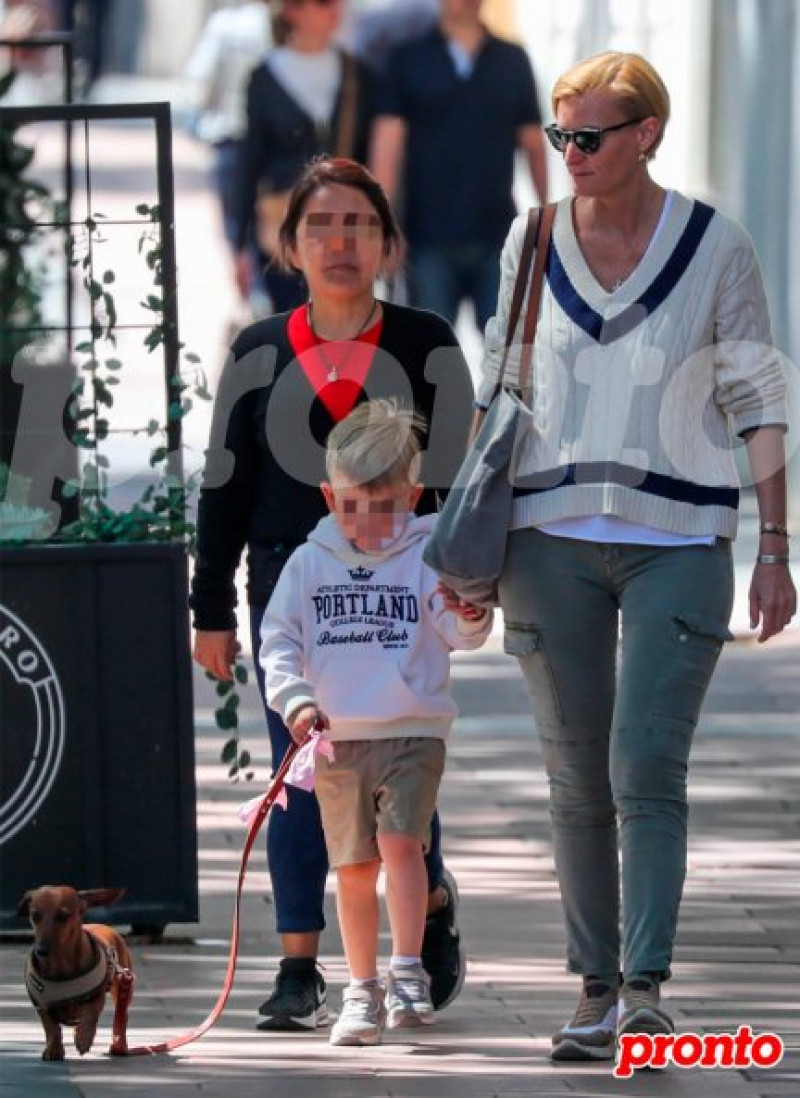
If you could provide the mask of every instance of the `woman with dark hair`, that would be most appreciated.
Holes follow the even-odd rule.
[[[217,678],[230,681],[238,647],[234,581],[242,550],[247,548],[251,638],[257,656],[261,619],[282,567],[327,510],[318,486],[324,479],[324,445],[330,430],[360,402],[379,397],[391,398],[422,416],[429,426],[421,480],[427,487],[417,510],[424,513],[436,510],[436,490],[450,484],[467,441],[473,389],[467,365],[450,325],[435,314],[383,302],[374,297],[374,285],[384,263],[391,260],[399,244],[399,233],[384,193],[368,171],[352,160],[323,158],[312,162],[292,191],[279,236],[280,262],[305,277],[309,299],[299,307],[247,327],[234,342],[217,394],[198,520],[198,552],[191,597],[196,633],[194,658]],[[326,1022],[325,984],[316,967],[328,863],[316,796],[291,788],[288,811],[270,814],[267,839],[268,860],[283,958],[273,994],[259,1009],[259,1029],[312,1029]],[[457,891],[440,858],[438,819],[433,817],[431,849],[426,859],[430,892],[423,961],[432,980],[431,995],[437,1010],[448,1004],[462,987],[465,965],[455,922]],[[284,723],[265,705],[275,767],[292,741]],[[265,686],[256,660],[262,698]]]
[[[276,313],[302,304],[306,296],[305,284],[295,271],[284,269],[280,263],[277,233],[291,189],[312,157],[327,154],[365,160],[372,109],[370,85],[366,68],[337,46],[335,40],[342,23],[344,0],[279,0],[273,5],[275,45],[251,74],[246,97],[246,129],[238,161],[237,246],[235,262],[237,284],[243,297],[250,295],[255,277],[251,247],[254,236],[257,241],[264,286]]]

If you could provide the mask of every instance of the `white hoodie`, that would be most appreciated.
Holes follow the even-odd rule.
[[[331,720],[331,740],[365,740],[417,736],[446,738],[457,712],[449,690],[451,649],[478,649],[491,631],[491,612],[477,622],[469,622],[444,609],[442,597],[436,594],[438,576],[422,561],[422,551],[436,516],[411,516],[403,533],[391,546],[377,553],[361,553],[344,536],[334,516],[325,516],[285,565],[262,622],[260,660],[265,672],[268,704],[285,718],[304,704],[316,704]]]

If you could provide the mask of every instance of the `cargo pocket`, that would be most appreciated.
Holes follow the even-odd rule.
[[[709,683],[724,643],[734,639],[726,624],[710,615],[686,611],[673,614],[670,621],[671,633],[666,657],[662,665],[654,702],[653,713],[696,724]]]
[[[549,662],[540,630],[534,626],[507,622],[504,634],[504,652],[518,659],[532,700],[535,720],[540,733],[549,727],[562,727],[564,723],[563,711],[551,666]]]

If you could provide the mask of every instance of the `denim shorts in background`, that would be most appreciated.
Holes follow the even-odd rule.
[[[418,838],[426,851],[430,842],[430,827],[445,761],[445,742],[440,739],[425,736],[374,740],[342,741],[334,742],[335,760],[331,763],[321,755],[317,756],[316,787],[330,863],[334,867],[370,862],[380,857],[377,841],[377,834],[398,833]]]

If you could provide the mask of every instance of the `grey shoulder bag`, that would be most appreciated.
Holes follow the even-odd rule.
[[[552,204],[530,212],[509,313],[504,352],[495,390],[480,427],[449,492],[423,554],[425,562],[436,571],[444,583],[466,600],[485,606],[497,605],[497,587],[504,563],[507,537],[512,515],[515,451],[518,438],[530,427],[531,412],[519,395],[527,392],[546,261],[556,206]],[[503,384],[509,351],[525,299],[534,251],[535,255],[524,327],[518,390],[508,390]]]

